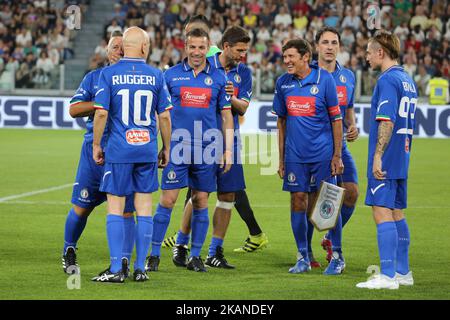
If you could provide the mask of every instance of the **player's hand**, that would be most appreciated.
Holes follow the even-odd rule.
[[[226,93],[232,97],[234,94],[234,87],[232,82],[231,81],[227,81],[227,86],[226,84],[225,89]]]
[[[382,171],[382,161],[380,156],[376,155],[374,155],[372,172],[374,177],[378,180],[384,180],[386,177],[386,171]]]
[[[284,161],[280,161],[279,166],[278,173],[280,178],[283,179],[285,174],[285,172]]]
[[[104,163],[104,153],[102,147],[98,145],[93,145],[93,158],[96,164],[99,165],[103,165]]]
[[[344,165],[340,156],[336,155],[334,155],[331,162],[331,174],[334,175],[340,175],[343,173],[344,169]]]
[[[163,147],[160,151],[158,155],[158,168],[165,168],[167,165],[169,161],[170,151],[169,149]]]
[[[223,174],[227,172],[231,169],[232,161],[232,152],[228,150],[227,150],[223,153],[220,165],[220,168],[224,168],[223,173]]]
[[[119,61],[122,57],[122,55],[114,53],[113,53],[110,58],[110,63],[113,64]]]
[[[346,139],[348,142],[352,142],[356,140],[358,138],[359,134],[359,132],[355,125],[350,125],[347,130]]]

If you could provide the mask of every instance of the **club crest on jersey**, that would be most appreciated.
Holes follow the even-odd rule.
[[[88,198],[89,194],[88,190],[85,188],[81,190],[80,193],[81,198],[85,199]]]
[[[288,182],[290,183],[294,183],[296,181],[296,177],[294,173],[292,173],[292,172],[288,174]]]
[[[214,83],[213,82],[212,78],[208,76],[208,77],[205,78],[204,82],[206,85],[210,86]]]
[[[241,81],[241,77],[237,74],[235,74],[234,77],[234,79],[236,83],[240,83]]]
[[[319,93],[319,88],[315,85],[311,87],[310,92],[312,95],[315,95]]]
[[[346,83],[346,77],[344,75],[340,75],[339,78],[342,83]]]
[[[170,170],[167,175],[167,177],[169,180],[173,180],[176,179],[176,172],[175,174],[174,170]]]
[[[333,204],[330,200],[324,200],[321,205],[320,208],[320,216],[325,219],[328,219],[332,217],[335,210],[335,208]]]

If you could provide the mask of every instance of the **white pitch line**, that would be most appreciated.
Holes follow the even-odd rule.
[[[69,183],[71,184],[67,184],[53,187],[44,189],[37,190],[29,192],[13,195],[1,198],[0,199],[0,203],[12,200],[26,197],[35,195],[59,190],[67,188],[73,186],[73,183]]]

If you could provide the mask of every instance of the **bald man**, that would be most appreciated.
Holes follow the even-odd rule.
[[[97,166],[93,160],[92,154],[94,107],[94,98],[100,74],[103,68],[99,68],[90,72],[85,76],[76,92],[70,102],[69,114],[74,118],[83,117],[87,116],[86,129],[82,146],[80,158],[71,201],[73,205],[69,211],[65,224],[64,244],[62,260],[63,269],[67,274],[77,273],[78,267],[76,259],[76,245],[84,229],[90,214],[94,209],[106,200],[106,194],[99,191],[101,179],[103,175],[103,167]],[[132,250],[134,246],[134,218],[133,213],[134,209],[133,200],[131,196],[127,201],[124,214],[125,236],[123,251],[124,258],[123,263],[124,274],[128,273],[127,263],[130,259]],[[107,57],[110,64],[116,63],[123,56],[122,41],[122,34],[118,33],[113,35],[109,41],[107,49]],[[104,146],[106,141],[106,137],[102,137],[102,145]]]
[[[96,110],[94,124],[93,159],[99,165],[104,165],[104,173],[100,187],[101,191],[107,193],[107,234],[111,263],[110,268],[91,280],[101,282],[124,283],[124,276],[121,264],[124,228],[123,215],[125,204],[125,197],[134,194],[134,202],[137,217],[136,234],[136,260],[134,264],[133,280],[140,282],[147,281],[149,278],[145,271],[145,258],[151,242],[153,229],[152,208],[152,193],[158,190],[157,168],[167,166],[170,149],[171,123],[169,111],[172,107],[169,94],[161,71],[146,64],[150,44],[147,33],[137,27],[131,27],[124,32],[123,39],[124,57],[116,64],[108,67],[101,71],[94,106]],[[158,117],[163,146],[158,155],[156,116]],[[109,136],[106,149],[101,143],[107,119],[109,123]]]

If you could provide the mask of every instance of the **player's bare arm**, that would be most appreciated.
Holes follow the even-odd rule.
[[[162,168],[166,167],[169,161],[170,155],[171,128],[171,120],[170,111],[167,110],[160,114],[159,113],[158,120],[159,128],[161,133],[162,143],[162,147],[158,155],[158,168]]]
[[[101,140],[103,135],[107,120],[108,116],[108,111],[102,109],[98,109],[95,114],[94,118],[93,135],[93,157],[96,164],[100,165],[104,165],[104,154],[101,145]]]
[[[285,147],[286,127],[286,118],[280,117],[279,116],[277,122],[278,134],[278,138],[279,158],[279,167],[278,171],[279,177],[283,179],[285,173],[284,166]]]
[[[86,102],[79,102],[70,106],[69,113],[72,118],[75,118],[89,116],[95,113],[94,105],[94,101],[88,101]]]
[[[238,115],[243,116],[246,112],[248,108],[249,104],[250,103],[242,99],[237,98],[234,94],[234,87],[232,82],[228,81],[226,86],[225,89],[227,94],[231,96],[231,98],[232,110],[238,114]]]
[[[331,163],[331,167],[332,175],[339,175],[343,173],[344,167],[342,160],[342,143],[343,133],[342,120],[337,120],[332,122],[333,139],[334,145],[334,150],[333,157]]]
[[[225,138],[225,144],[223,158],[221,168],[224,167],[224,173],[228,172],[231,168],[233,156],[232,154],[234,139],[234,127],[233,118],[231,110],[222,110],[221,113],[223,123],[222,124],[222,131]]]
[[[359,136],[359,132],[356,126],[356,124],[354,108],[348,108],[346,112],[345,118],[345,122],[347,126],[347,131],[346,138],[348,142],[352,142],[356,140]]]
[[[378,130],[377,142],[374,156],[373,167],[373,174],[376,179],[381,180],[385,178],[386,172],[382,172],[382,157],[390,141],[392,135],[393,127],[393,123],[390,121],[381,121],[379,125]]]

